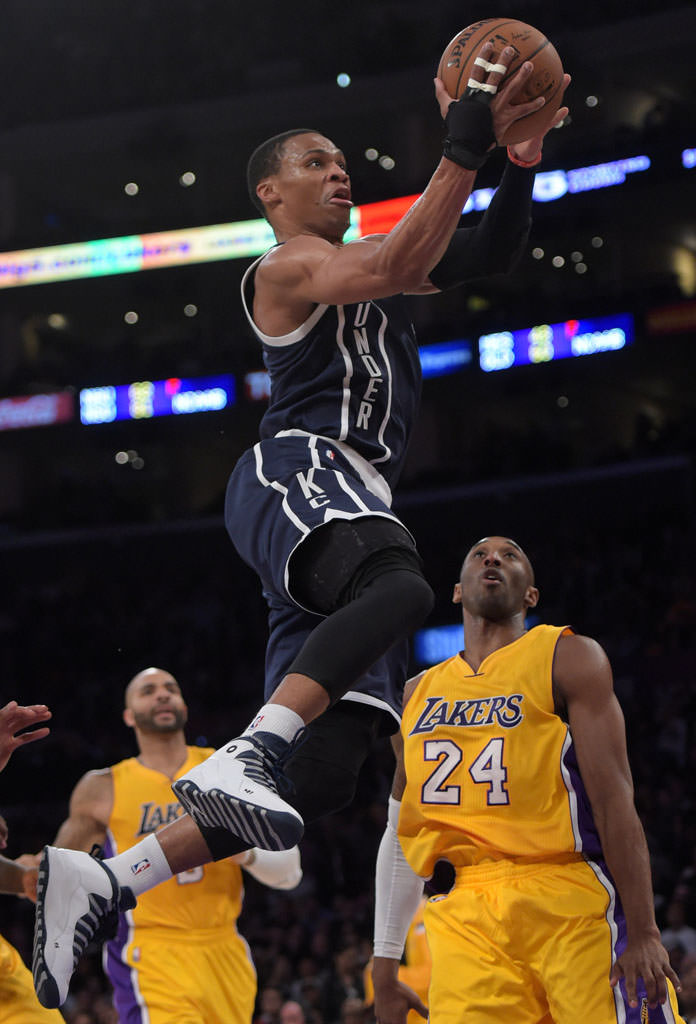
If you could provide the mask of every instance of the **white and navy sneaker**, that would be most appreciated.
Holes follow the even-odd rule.
[[[285,850],[295,846],[303,836],[304,824],[300,814],[278,794],[278,788],[291,788],[281,769],[303,735],[290,743],[271,733],[259,731],[233,740],[173,783],[172,788],[185,809],[201,828],[224,828],[249,845],[268,850]]]
[[[119,912],[136,906],[133,894],[128,887],[121,888],[112,872],[101,861],[99,847],[89,853],[45,846],[38,872],[37,897],[32,967],[35,989],[40,1003],[47,1008],[57,1008],[65,1002],[71,977],[82,954],[90,942],[100,942],[116,934]]]

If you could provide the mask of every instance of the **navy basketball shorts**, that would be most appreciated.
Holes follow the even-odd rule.
[[[383,500],[366,487],[356,470],[340,451],[328,440],[312,435],[274,437],[261,441],[242,455],[235,467],[228,483],[225,506],[225,522],[228,533],[239,554],[259,575],[266,591],[272,591],[299,605],[299,600],[291,591],[290,560],[300,544],[317,528],[337,519],[349,520],[364,517],[385,517],[403,526]]]

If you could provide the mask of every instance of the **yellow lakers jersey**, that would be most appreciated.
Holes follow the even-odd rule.
[[[241,906],[243,890],[240,866],[228,859],[181,873],[141,895],[136,906],[129,914],[130,924],[138,929],[158,927],[188,931],[235,929]],[[108,837],[105,851],[107,856],[122,852],[164,825],[174,821],[184,813],[171,789],[171,779],[162,773],[144,766],[135,758],[129,758],[111,767],[114,799],[108,826]],[[188,756],[176,779],[207,758],[214,750],[206,748],[188,747]]]
[[[457,867],[502,858],[536,860],[602,852],[581,778],[569,728],[555,712],[552,685],[552,666],[556,643],[568,628],[540,625],[486,657],[475,673],[460,654],[426,671],[405,707],[402,724],[407,782],[402,802],[398,829],[403,851],[412,868],[424,878],[430,875],[438,859],[447,859]]]
[[[25,965],[17,950],[0,935],[0,1024],[64,1024],[64,1018],[57,1009],[46,1009],[41,1006],[35,992],[31,973]]]

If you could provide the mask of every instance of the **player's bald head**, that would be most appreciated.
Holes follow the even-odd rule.
[[[497,547],[511,546],[518,552],[528,572],[528,584],[531,586],[535,585],[535,575],[533,567],[529,558],[520,545],[514,539],[496,535],[482,538],[472,545],[466,554],[462,565],[462,569],[472,553],[483,545]]]
[[[173,675],[167,671],[156,667],[149,667],[139,672],[130,680],[125,689],[124,696],[124,706],[127,708],[131,706],[132,698],[137,694],[154,683],[173,682],[179,690],[180,689],[177,681]]]

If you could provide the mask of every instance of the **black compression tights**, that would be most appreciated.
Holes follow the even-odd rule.
[[[434,598],[430,587],[420,572],[413,554],[397,549],[374,553],[359,569],[347,590],[343,605],[329,615],[312,632],[288,671],[301,673],[320,683],[327,691],[332,703],[339,699],[394,643],[403,638],[422,623],[431,610]]]

